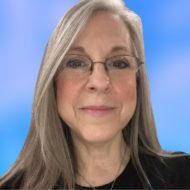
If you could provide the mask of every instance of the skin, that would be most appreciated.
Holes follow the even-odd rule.
[[[129,160],[129,149],[124,142],[122,135],[122,129],[125,127],[132,117],[134,113],[136,105],[136,74],[132,73],[126,76],[120,76],[114,79],[114,80],[110,78],[102,64],[95,64],[92,74],[88,77],[84,79],[78,80],[78,78],[65,75],[63,71],[59,73],[56,83],[56,96],[58,111],[61,118],[67,123],[71,130],[71,132],[78,156],[79,168],[80,173],[85,177],[90,184],[96,186],[111,182],[115,177],[116,174],[122,172]],[[111,13],[103,12],[99,12],[92,16],[78,37],[73,44],[69,52],[88,56],[94,61],[105,61],[105,59],[111,56],[125,54],[132,55],[130,36],[127,28],[119,16]],[[105,105],[112,108],[104,111],[97,109],[81,109],[91,105],[96,106]],[[80,176],[77,176],[77,182],[82,185],[89,186]],[[111,49],[116,46],[121,46],[126,48],[112,52]],[[122,159],[125,148],[127,150],[126,157],[123,161]],[[80,51],[82,46],[84,51]]]

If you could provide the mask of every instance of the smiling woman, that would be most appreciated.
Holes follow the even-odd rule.
[[[190,188],[190,157],[182,153],[170,153],[161,149],[157,137],[149,96],[144,54],[141,20],[135,13],[130,10],[119,0],[81,0],[64,15],[58,24],[47,45],[37,81],[33,106],[33,112],[30,130],[24,146],[18,159],[0,180],[0,188],[35,189],[101,189],[182,188]]]
[[[81,47],[82,52],[75,48],[73,48],[67,52],[66,59],[63,63],[65,65],[58,75],[56,83],[56,90],[58,110],[61,117],[71,128],[75,135],[74,142],[78,136],[78,138],[82,138],[87,141],[97,143],[110,141],[113,141],[113,138],[118,138],[116,134],[120,135],[119,131],[128,123],[134,113],[136,105],[136,71],[138,67],[137,61],[132,55],[129,33],[124,23],[118,15],[102,12],[98,12],[90,19],[85,28],[72,45],[72,47]],[[92,62],[88,57],[94,60],[96,62]],[[106,59],[105,64],[101,61]],[[114,47],[124,47],[115,49],[117,48]]]

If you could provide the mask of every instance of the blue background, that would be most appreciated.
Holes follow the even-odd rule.
[[[0,3],[0,102],[0,176],[14,163],[23,145],[28,132],[31,115],[31,109],[34,91],[34,87],[45,46],[50,35],[59,19],[68,8],[76,2],[76,0],[56,0],[52,1],[48,0],[14,0],[1,0]],[[190,153],[190,144],[189,140],[190,132],[190,103],[189,99],[190,95],[190,0],[161,0],[157,1],[147,0],[126,0],[126,4],[140,15],[143,22],[146,57],[150,86],[151,98],[160,142],[163,148],[167,150],[180,150]]]

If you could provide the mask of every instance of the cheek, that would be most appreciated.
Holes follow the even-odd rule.
[[[117,84],[117,88],[119,99],[124,103],[136,102],[137,93],[136,90],[136,77],[134,76],[129,78],[128,78],[125,80],[120,80],[119,84],[118,82]]]
[[[69,79],[64,77],[59,77],[56,83],[56,98],[58,110],[59,113],[63,120],[69,112],[70,115],[72,115],[74,114],[73,105],[75,105],[76,99],[77,99],[78,85],[73,81]]]
[[[122,123],[128,123],[128,122],[132,117],[134,113],[136,107],[137,99],[136,81],[136,76],[129,78],[125,80],[120,80],[120,83],[118,83],[117,88],[117,95],[119,102],[120,100],[121,108],[121,112],[120,119]]]

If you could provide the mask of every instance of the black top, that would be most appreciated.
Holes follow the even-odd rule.
[[[190,189],[190,156],[177,157],[173,158],[165,158],[165,164],[162,162],[157,158],[152,156],[142,155],[140,157],[141,163],[147,175],[153,189]],[[122,173],[117,178],[114,186],[113,189],[143,189],[143,185],[133,165],[132,160],[130,160],[128,164]],[[110,189],[112,185],[113,181],[109,183],[101,186],[95,187],[95,189]],[[78,189],[86,189],[90,190],[94,188],[92,188],[79,186],[80,185],[76,185],[77,190]]]
[[[190,156],[186,156],[171,158],[164,158],[164,163],[159,159],[153,156],[141,154],[140,159],[142,166],[144,169],[153,189],[190,189]],[[143,185],[133,164],[131,159],[128,164],[124,170],[117,178],[113,189],[143,189]],[[0,189],[19,189],[21,183],[21,179],[16,178],[19,176],[17,176],[8,182],[2,187]],[[110,189],[112,185],[113,181],[109,183],[101,186],[95,187],[97,189]],[[76,185],[76,189],[92,189],[92,188]],[[61,189],[63,188],[58,182],[54,189]],[[17,181],[16,183],[15,185],[15,181]]]

